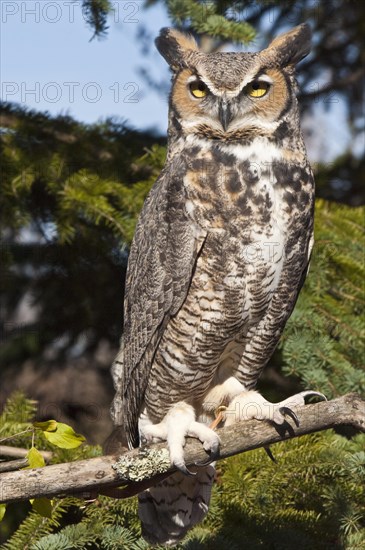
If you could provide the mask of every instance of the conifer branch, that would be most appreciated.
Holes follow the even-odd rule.
[[[14,502],[41,497],[63,496],[67,494],[78,495],[84,498],[94,497],[100,493],[119,498],[127,498],[153,485],[174,471],[171,466],[166,466],[163,472],[158,473],[152,468],[139,482],[121,478],[113,467],[118,458],[115,454],[68,463],[51,465],[46,467],[15,472],[6,472],[0,475],[0,503]],[[292,422],[280,430],[268,422],[253,420],[238,423],[229,427],[216,430],[221,440],[220,459],[258,448],[265,447],[284,440],[319,431],[344,425],[351,426],[360,431],[365,432],[365,400],[354,392],[327,402],[322,402],[295,409],[300,423],[297,427]],[[207,455],[198,441],[189,439],[185,448],[185,458],[187,466],[206,460]],[[122,455],[131,462],[140,460],[140,449],[135,449]],[[167,446],[163,443],[149,447],[155,451],[162,453]]]

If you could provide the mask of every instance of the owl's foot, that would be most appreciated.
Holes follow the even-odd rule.
[[[287,422],[287,417],[292,418],[296,425],[299,426],[299,421],[294,409],[305,405],[305,398],[309,396],[317,396],[326,401],[326,397],[322,393],[313,391],[303,391],[278,403],[272,403],[268,401],[256,391],[247,391],[239,394],[232,400],[224,413],[225,421],[225,426],[231,425],[238,421],[251,419],[268,420],[277,425],[281,425]]]
[[[157,441],[167,441],[169,450],[171,463],[179,470],[183,473],[189,475],[196,475],[196,473],[191,472],[187,469],[184,458],[184,449],[186,437],[193,437],[198,439],[202,442],[204,450],[209,453],[210,457],[208,464],[216,459],[219,453],[219,445],[220,441],[218,435],[211,429],[204,424],[200,423],[195,420],[195,412],[192,406],[182,402],[180,402],[173,406],[159,424],[146,424],[140,427],[140,434],[142,443],[151,443]]]

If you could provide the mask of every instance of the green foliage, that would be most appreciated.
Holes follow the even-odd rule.
[[[64,449],[73,449],[78,447],[85,441],[85,437],[80,434],[75,433],[75,431],[68,425],[63,423],[57,422],[55,427],[51,430],[43,430],[43,434],[46,439],[52,444]]]
[[[364,207],[350,208],[317,200],[315,234],[315,242],[309,274],[294,311],[288,323],[281,344],[284,374],[297,376],[307,388],[320,390],[329,398],[352,391],[365,393],[365,373],[363,368],[365,327],[364,326],[365,301],[364,290],[365,268],[363,253],[365,245],[365,233],[363,225],[365,211]]]
[[[30,511],[23,522],[18,528],[16,532],[6,543],[1,546],[3,550],[29,550],[37,540],[50,533],[55,529],[59,528],[61,518],[70,506],[75,504],[76,500],[72,498],[67,499],[53,501],[52,512],[52,517],[45,517],[41,515],[36,511]],[[0,534],[2,528],[2,524],[0,524]]]
[[[36,512],[41,516],[47,518],[52,518],[53,512],[53,505],[52,500],[49,499],[45,497],[40,497],[42,498],[31,499],[30,501],[32,505],[32,509]]]
[[[36,402],[28,399],[20,392],[14,394],[6,403],[0,417],[0,443],[17,446],[30,447],[27,456],[30,468],[45,467],[45,461],[38,449],[50,449],[54,454],[52,459],[53,463],[76,460],[94,456],[100,453],[100,449],[96,447],[92,448],[85,445],[82,451],[75,452],[75,448],[80,446],[86,440],[83,436],[76,434],[70,426],[53,420],[44,422],[31,422],[36,412]],[[27,533],[32,533],[32,537],[40,537],[49,532],[59,525],[58,520],[68,507],[75,504],[75,498],[64,501],[51,500],[46,498],[31,499],[32,510],[21,525],[12,539],[10,548],[22,548],[23,541],[27,539]],[[12,519],[11,514],[5,513],[6,507],[1,504],[0,513],[0,523],[0,535],[10,530]]]
[[[35,468],[44,467],[45,465],[45,461],[42,455],[35,447],[31,447],[31,448],[28,452],[26,458],[28,459],[29,467],[30,468]]]
[[[130,530],[117,525],[109,525],[105,527],[101,524],[90,523],[86,521],[84,523],[68,526],[61,530],[58,534],[45,536],[36,544],[31,546],[31,550],[53,550],[74,549],[99,548],[103,550],[118,550],[122,549],[129,550],[147,550],[148,545],[138,537],[138,539]]]
[[[37,405],[36,401],[28,399],[21,392],[17,392],[12,395],[12,398],[7,401],[0,415],[0,440],[1,444],[4,444],[6,440],[11,439],[14,446],[23,446],[29,444],[29,436],[32,430],[31,421],[36,412]]]
[[[30,441],[34,442],[28,454],[32,467],[40,467],[45,463],[35,447],[55,451],[53,461],[58,462],[61,455],[53,446],[48,444],[41,434],[41,429],[34,430],[31,422],[36,412],[36,402],[25,398],[23,394],[19,392],[14,394],[6,403],[0,417],[0,440],[2,444],[9,444],[26,448],[30,446]],[[35,540],[50,532],[59,525],[59,519],[69,505],[75,502],[75,498],[58,502],[45,499],[35,499],[33,503],[33,511],[29,511],[26,518],[9,542],[2,547],[7,550],[17,548],[29,548],[30,541]],[[0,540],[5,534],[14,531],[13,519],[18,515],[14,513],[14,505],[9,505],[5,514],[5,507],[1,505],[1,510],[4,515],[3,520],[0,524]],[[21,507],[17,505],[17,513],[20,507],[23,517],[29,505],[25,504]],[[71,455],[67,459],[72,460]],[[84,452],[88,451],[87,447]]]
[[[107,17],[112,8],[110,0],[82,0],[82,7],[83,15],[87,24],[94,30],[94,34],[92,38],[97,37],[101,37],[105,36],[108,29],[107,22]]]
[[[164,162],[165,150],[161,140],[129,130],[122,122],[111,120],[90,126],[77,123],[68,117],[52,117],[4,104],[1,110],[4,131],[0,137],[0,145],[4,170],[0,192],[0,219],[3,307],[2,316],[6,318],[20,306],[25,295],[33,308],[40,308],[37,322],[23,325],[8,323],[3,326],[4,343],[0,352],[1,363],[9,368],[31,357],[39,358],[51,348],[55,358],[66,353],[81,340],[85,352],[94,350],[102,338],[116,346],[120,335],[120,313],[123,296],[123,279],[127,257],[126,249],[133,236],[137,215],[152,184]]]
[[[12,444],[17,443],[21,443],[27,447],[31,444],[27,457],[29,461],[30,467],[41,467],[45,465],[44,461],[38,450],[36,449],[35,442],[45,445],[48,440],[53,450],[53,445],[62,449],[74,449],[80,446],[85,440],[84,436],[76,433],[71,426],[54,420],[42,422],[31,422],[36,412],[36,402],[26,398],[22,392],[16,392],[6,403],[4,409],[0,417],[0,443],[11,440]]]
[[[0,520],[1,522],[5,514],[6,510],[6,505],[2,504],[0,504]]]
[[[122,122],[110,119],[103,123],[88,126],[74,121],[68,117],[51,117],[4,103],[0,108],[5,130],[1,138],[1,154],[6,167],[1,193],[2,203],[1,227],[16,231],[28,225],[39,229],[44,238],[50,240],[50,236],[44,234],[46,229],[61,242],[69,241],[87,232],[88,225],[109,228],[120,239],[129,240],[131,235],[126,236],[126,218],[131,217],[124,196],[125,189],[129,189],[129,200],[141,206],[140,189],[133,192],[134,184],[145,182],[144,198],[156,173],[155,165],[158,161],[160,170],[164,159],[164,149],[149,135],[144,136],[127,128]],[[134,222],[136,212],[131,210]],[[43,228],[46,223],[52,228]]]
[[[226,2],[224,9],[222,3],[190,0],[167,0],[168,11],[173,23],[178,26],[188,26],[194,31],[199,34],[205,34],[224,41],[234,42],[246,44],[252,42],[256,35],[255,31],[251,25],[243,21],[238,22],[229,17],[230,5]]]
[[[248,526],[246,531],[242,525],[241,537],[253,537],[249,548],[263,547],[273,541],[276,548],[329,548],[332,540],[335,547],[341,547],[347,537],[341,526],[346,523],[349,532],[355,532],[364,526],[365,518],[363,472],[354,477],[354,470],[360,471],[351,464],[351,456],[362,451],[365,440],[363,435],[355,437],[351,442],[330,432],[326,432],[275,445],[272,450],[279,464],[270,463],[262,450],[232,458],[225,463],[220,496],[222,505],[227,510],[222,529],[228,536],[230,527],[234,528],[234,517],[239,518]]]

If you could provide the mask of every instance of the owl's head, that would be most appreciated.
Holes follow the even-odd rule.
[[[252,133],[272,134],[289,114],[296,110],[294,66],[310,52],[311,32],[308,24],[303,24],[276,38],[266,49],[256,53],[205,53],[200,51],[194,39],[174,29],[166,28],[162,29],[156,43],[158,50],[168,63],[174,74],[170,102],[170,132],[177,134],[191,134],[200,135],[211,139],[230,140],[250,139]]]

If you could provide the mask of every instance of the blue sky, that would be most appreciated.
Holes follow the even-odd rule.
[[[143,66],[148,69],[157,81],[168,82],[170,77],[166,64],[153,45],[148,54],[143,53],[142,43],[138,35],[141,25],[145,26],[151,38],[156,36],[160,28],[170,24],[165,8],[160,4],[147,10],[143,10],[143,2],[138,0],[112,0],[116,10],[109,18],[109,31],[106,39],[89,41],[93,32],[86,25],[81,9],[81,2],[69,0],[1,0],[1,98],[54,114],[69,114],[78,120],[91,123],[114,115],[128,121],[131,126],[140,129],[153,128],[164,135],[167,125],[167,107],[166,86],[158,92],[152,91],[138,71]],[[304,126],[314,130],[308,144],[311,161],[328,160],[340,153],[350,140],[345,118],[343,105],[339,101],[329,115],[321,102],[316,106],[316,117],[304,121]]]
[[[114,3],[116,10],[109,18],[109,31],[106,39],[89,41],[93,33],[85,23],[79,2],[63,1],[1,0],[1,63],[2,99],[24,104],[41,111],[48,110],[51,114],[67,113],[81,121],[94,122],[107,116],[118,116],[129,120],[135,128],[155,127],[161,132],[166,132],[167,108],[166,93],[159,94],[152,92],[138,72],[138,66],[147,65],[158,79],[169,78],[167,66],[154,47],[147,59],[143,56],[137,34],[140,23],[146,25],[152,36],[156,36],[160,28],[169,24],[165,9],[159,5],[148,10],[142,10],[143,2],[123,0]]]

